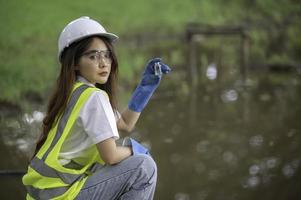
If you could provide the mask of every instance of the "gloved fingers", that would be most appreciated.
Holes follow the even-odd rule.
[[[146,66],[145,74],[152,74],[154,73],[154,69],[155,63],[157,63],[161,62],[162,59],[160,58],[154,58],[150,60],[149,60]]]
[[[169,73],[171,70],[171,68],[165,64],[161,62],[160,61],[161,69],[162,73],[165,74]]]
[[[132,150],[134,155],[139,154],[149,154],[149,153],[148,149],[135,140],[131,138],[130,139],[132,147]]]
[[[152,59],[148,62],[147,67],[144,73],[145,74],[155,74],[157,76],[161,77],[162,72],[164,74],[165,74],[169,73],[171,70],[171,68],[162,62],[162,58],[154,58]],[[157,65],[155,64],[158,63],[159,63],[160,68],[158,69]]]
[[[162,58],[154,58],[150,60],[149,59],[148,65],[153,65],[157,62],[161,62],[162,60]]]

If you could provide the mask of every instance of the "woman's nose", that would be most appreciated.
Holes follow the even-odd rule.
[[[98,60],[98,64],[100,68],[106,67],[107,65],[106,59],[105,58],[101,56]]]
[[[98,63],[98,67],[101,68],[107,67],[108,65],[102,58]]]
[[[99,62],[98,65],[99,68],[103,68],[106,67],[105,63],[101,62]]]

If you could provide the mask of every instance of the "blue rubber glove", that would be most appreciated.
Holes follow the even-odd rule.
[[[141,81],[133,93],[128,105],[129,109],[136,112],[141,112],[144,108],[148,102],[156,88],[157,88],[162,78],[162,74],[166,74],[170,72],[171,70],[168,66],[161,62],[161,58],[154,58],[147,63],[145,70],[142,76],[142,80]]]
[[[132,148],[133,154],[134,155],[141,154],[145,154],[150,155],[149,150],[145,147],[135,140],[131,138],[130,139],[130,144]]]

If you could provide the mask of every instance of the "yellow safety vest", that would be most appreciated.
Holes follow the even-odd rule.
[[[89,97],[93,92],[99,90],[98,88],[90,87],[85,84],[77,82],[74,86],[73,91],[67,105],[66,109],[53,128],[51,129],[45,142],[36,155],[29,164],[27,173],[23,176],[22,180],[28,192],[26,199],[73,199],[77,196],[85,182],[95,167],[100,164],[102,165],[105,163],[101,159],[95,145],[92,146],[87,152],[87,158],[91,158],[83,163],[81,163],[82,168],[76,169],[66,168],[60,164],[58,158],[61,147],[64,142],[77,118],[82,107]]]

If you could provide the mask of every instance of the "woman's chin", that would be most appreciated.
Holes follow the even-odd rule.
[[[97,82],[99,84],[105,84],[107,82],[108,78],[101,78],[103,79],[98,79]]]

